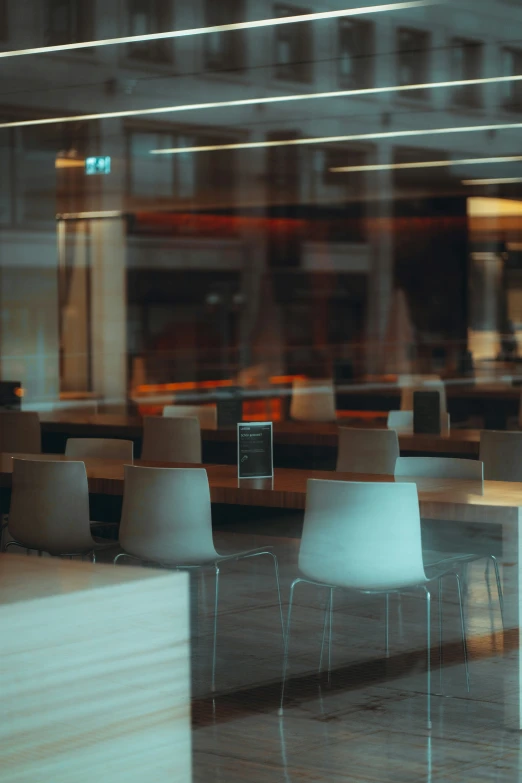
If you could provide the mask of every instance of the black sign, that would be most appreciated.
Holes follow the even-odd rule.
[[[228,428],[235,428],[237,424],[241,422],[243,417],[243,412],[242,387],[227,387],[218,390],[217,403],[217,425],[219,429]]]
[[[0,381],[0,409],[15,410],[20,410],[21,407],[22,393],[21,383],[12,381]]]
[[[333,364],[333,368],[334,380],[336,384],[348,383],[353,381],[355,376],[353,362],[346,359],[335,360]]]
[[[238,479],[257,478],[273,478],[273,449],[272,422],[267,423],[252,423],[238,424]]]
[[[416,391],[413,395],[413,428],[415,434],[441,434],[441,424],[440,393],[437,391]]]

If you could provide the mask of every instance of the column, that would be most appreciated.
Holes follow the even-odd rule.
[[[118,404],[126,402],[127,388],[127,343],[126,250],[126,224],[124,218],[108,218],[91,221],[91,323],[92,345],[92,374],[93,390],[107,402]]]

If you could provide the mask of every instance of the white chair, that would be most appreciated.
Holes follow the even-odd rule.
[[[6,549],[11,546],[18,546],[57,556],[91,555],[94,563],[96,551],[105,545],[94,540],[91,534],[89,514],[89,496],[86,470],[84,462],[13,459],[12,489],[8,528],[13,540],[8,542]]]
[[[65,450],[65,456],[73,459],[80,460],[88,458],[99,458],[128,461],[132,463],[133,459],[133,442],[129,440],[106,438],[68,438]]]
[[[287,671],[294,589],[298,583],[305,582],[327,588],[329,593],[325,614],[323,645],[328,625],[328,674],[330,678],[334,590],[339,588],[356,590],[363,593],[383,594],[386,598],[386,652],[388,653],[388,603],[390,593],[398,593],[417,588],[423,590],[426,596],[427,704],[428,727],[431,728],[431,598],[428,582],[452,575],[456,578],[461,614],[461,630],[467,672],[467,656],[460,576],[450,569],[434,569],[432,574],[426,575],[422,552],[421,528],[417,490],[414,484],[406,483],[326,481],[328,480],[308,480],[306,508],[298,563],[302,576],[295,579],[291,586],[286,630],[280,714],[283,710]]]
[[[199,419],[201,429],[217,429],[217,405],[166,405],[163,410],[163,416],[168,417],[195,417]]]
[[[413,434],[414,430],[414,417],[413,410],[395,410],[389,412],[387,422],[388,428],[394,430],[400,434]],[[441,434],[449,434],[450,428],[450,415],[446,412],[441,412]]]
[[[143,422],[143,442],[141,456],[142,460],[170,462],[176,462],[200,464],[202,460],[201,430],[198,418],[144,417]]]
[[[486,480],[522,482],[522,432],[482,430],[480,434],[480,443],[479,458],[484,464],[484,476]]]
[[[471,480],[482,481],[484,477],[484,467],[482,462],[478,460],[441,457],[399,457],[396,462],[394,473],[395,477],[405,478],[412,477],[467,479]]]
[[[484,464],[478,460],[440,457],[399,457],[396,462],[394,476],[399,479],[418,478],[432,478],[469,480],[483,482],[484,476]],[[491,554],[466,553],[450,554],[429,550],[424,550],[424,560],[427,565],[436,565],[453,563],[457,567],[482,559],[491,560],[494,566],[495,574],[501,617],[504,623],[504,611],[503,594],[498,561],[495,555]],[[439,604],[442,597],[439,592]],[[486,581],[489,574],[486,570]]]
[[[337,471],[343,472],[379,474],[386,474],[393,475],[396,460],[399,456],[399,445],[397,432],[391,429],[380,429],[347,428],[341,427],[339,431],[337,466]]]
[[[290,417],[298,421],[321,422],[336,421],[336,406],[334,385],[332,379],[296,379],[293,383],[290,411]]]
[[[152,468],[133,466],[125,466],[124,494],[120,528],[120,545],[124,551],[115,558],[115,564],[120,557],[127,555],[143,561],[156,563],[168,567],[187,570],[210,568],[215,570],[215,595],[212,670],[212,690],[215,691],[215,679],[220,565],[226,562],[268,555],[273,559],[278,597],[281,626],[284,632],[277,557],[268,549],[256,549],[222,555],[217,552],[213,542],[210,491],[206,470],[194,468]]]
[[[41,454],[41,431],[38,413],[31,411],[9,411],[0,411],[0,451],[5,452],[25,454]]]

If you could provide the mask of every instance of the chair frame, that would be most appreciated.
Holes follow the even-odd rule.
[[[217,632],[218,628],[219,588],[220,564],[227,562],[243,560],[261,556],[270,556],[273,561],[278,600],[283,646],[285,645],[285,628],[281,595],[278,560],[276,555],[268,549],[256,551],[220,556],[213,562],[194,565],[179,564],[162,566],[176,571],[199,572],[204,573],[205,569],[213,568],[215,575],[215,591],[213,625],[212,665],[211,684],[211,690],[215,693],[216,687]],[[147,561],[135,556],[121,551],[114,559],[113,563],[115,566],[120,558],[127,557],[143,563]]]
[[[454,576],[457,583],[459,601],[461,632],[466,678],[467,691],[470,691],[469,662],[465,626],[461,578],[458,573],[450,570],[427,579],[427,584],[420,584],[415,587],[424,591],[426,599],[426,649],[427,671],[427,729],[432,730],[431,705],[431,683],[432,679],[431,664],[431,594],[428,584],[437,581],[439,589],[438,595],[439,601],[439,672],[440,686],[442,692],[442,579],[449,576]],[[328,662],[327,671],[329,684],[331,680],[331,659],[333,624],[333,595],[335,590],[347,591],[351,589],[316,581],[301,577],[297,577],[291,584],[286,629],[280,704],[278,714],[283,717],[284,711],[284,701],[287,679],[292,610],[294,591],[297,584],[304,583],[326,589],[330,592],[325,606],[321,650],[318,671],[320,675],[323,670],[324,649],[328,631]],[[359,590],[360,594],[385,596],[385,656],[389,658],[389,595],[400,595],[406,591],[397,590],[381,591]],[[408,591],[416,588],[411,586]]]

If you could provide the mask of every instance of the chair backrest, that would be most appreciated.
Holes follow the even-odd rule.
[[[400,453],[397,432],[392,429],[378,429],[346,428],[339,428],[337,471],[348,472],[393,475],[396,460]]]
[[[395,410],[389,412],[387,422],[388,429],[392,429],[401,434],[413,434],[414,422],[414,415],[412,410]],[[446,412],[441,412],[441,434],[448,434],[450,430],[450,415]]]
[[[427,376],[423,378],[422,376],[412,376],[412,381],[398,379],[401,387],[401,410],[406,411],[413,410],[414,394],[417,391],[438,391],[440,398],[440,408],[441,414],[447,413],[447,398],[445,384],[436,376]]]
[[[81,462],[13,459],[12,491],[8,525],[10,533],[15,540],[27,548],[45,551],[55,555],[60,554],[74,553],[80,550],[86,551],[94,545],[90,530],[88,485],[85,464]]]
[[[168,417],[195,417],[199,419],[201,429],[217,429],[217,405],[166,405],[163,410],[163,416]]]
[[[305,516],[299,556],[299,567],[304,575],[316,581],[363,590],[389,590],[425,582],[426,577],[423,564],[419,507],[417,489],[414,483],[352,482],[310,479],[308,483]]]
[[[66,443],[65,455],[73,459],[101,458],[128,461],[132,462],[133,458],[133,442],[128,440],[105,438],[69,438]]]
[[[202,463],[201,430],[199,421],[196,417],[184,418],[161,417],[144,417],[143,422],[143,442],[141,456],[142,460],[173,462]]]
[[[119,540],[124,550],[137,557],[167,564],[194,565],[215,560],[217,556],[213,542],[209,483],[206,470],[196,468],[152,468],[126,465],[125,472],[123,504]]]
[[[522,432],[499,431],[483,430],[480,434],[480,445],[479,458],[484,464],[484,476],[486,480],[522,482]]]
[[[293,383],[290,411],[290,417],[295,420],[302,421],[336,421],[336,405],[334,385],[332,379],[296,379]]]
[[[399,457],[396,462],[394,476],[401,477],[453,478],[457,479],[483,480],[484,472],[483,463],[477,460],[441,457]]]
[[[0,411],[0,451],[7,452],[29,454],[41,454],[41,431],[38,413],[33,411]]]

